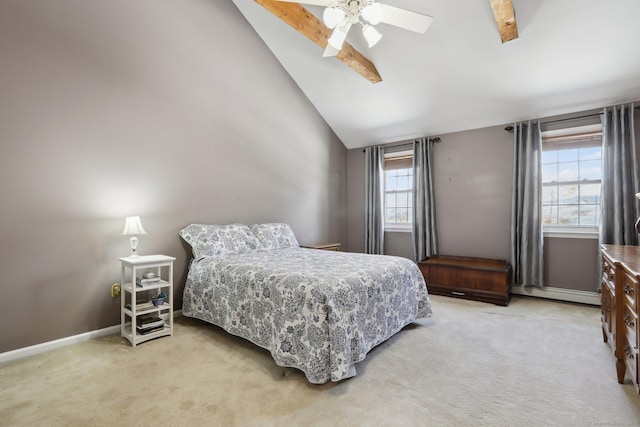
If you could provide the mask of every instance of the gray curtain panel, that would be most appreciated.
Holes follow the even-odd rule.
[[[416,261],[420,261],[437,253],[437,242],[435,212],[435,198],[433,177],[434,159],[434,140],[427,138],[419,138],[414,141],[413,184],[413,227],[412,231],[414,255]]]
[[[383,254],[384,250],[384,236],[383,183],[383,173],[384,149],[380,146],[365,147],[365,185],[366,189],[365,202],[365,251],[369,254]]]
[[[539,123],[529,121],[515,124],[514,151],[513,191],[511,211],[510,254],[513,271],[513,281],[514,285],[543,287],[543,243],[541,201],[542,196],[541,159],[542,146]]]
[[[638,245],[638,234],[635,228],[635,222],[638,216],[638,200],[634,194],[639,191],[636,149],[634,131],[634,108],[632,103],[603,109],[603,120],[602,183],[600,242],[605,244]]]

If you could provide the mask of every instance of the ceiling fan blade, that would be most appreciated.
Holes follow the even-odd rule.
[[[336,54],[341,50],[344,43],[347,35],[352,25],[350,22],[345,25],[336,27],[327,41],[327,46],[331,46],[332,48],[336,50]],[[333,50],[329,50],[330,53]],[[327,56],[333,56],[332,54]],[[324,51],[327,53],[327,50]]]
[[[323,6],[327,7],[331,5],[336,1],[332,0],[275,0],[277,1],[294,3],[298,3],[312,5]]]
[[[328,43],[323,53],[323,57],[332,57],[337,55],[340,51],[332,46]]]
[[[381,12],[381,17],[380,22],[395,26],[419,33],[425,33],[433,20],[433,17],[402,9],[380,3],[379,4]]]

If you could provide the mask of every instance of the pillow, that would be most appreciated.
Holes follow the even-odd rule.
[[[289,225],[284,223],[266,223],[264,224],[256,224],[249,226],[250,229],[259,240],[258,250],[269,250],[294,247],[300,247],[293,232]]]
[[[241,224],[219,225],[197,224],[192,224],[179,231],[180,236],[192,247],[193,256],[197,259],[209,256],[223,256],[239,254],[257,250],[259,243],[257,238],[251,231],[247,225]]]

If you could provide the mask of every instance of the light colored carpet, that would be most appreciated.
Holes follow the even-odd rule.
[[[371,352],[357,367],[358,375],[350,380],[318,386],[308,383],[301,372],[276,366],[268,352],[217,328],[188,318],[177,318],[175,335],[148,342],[133,349],[117,335],[94,340],[0,366],[0,426],[91,426],[114,425],[157,426],[472,426],[535,426],[640,425],[640,398],[628,378],[622,386],[616,380],[614,357],[602,339],[598,308],[516,296],[508,307],[433,296],[434,318],[414,323]]]

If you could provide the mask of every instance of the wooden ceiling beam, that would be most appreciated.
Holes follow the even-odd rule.
[[[490,0],[491,5],[501,38],[503,44],[511,40],[518,38],[518,32],[514,9],[512,4],[512,0]]]
[[[324,25],[318,18],[302,6],[296,3],[283,2],[272,0],[254,0],[260,5],[291,26],[323,49],[327,47],[328,39],[331,35],[331,30]],[[373,83],[377,83],[383,81],[374,64],[349,44],[345,42],[342,49],[335,57]]]

